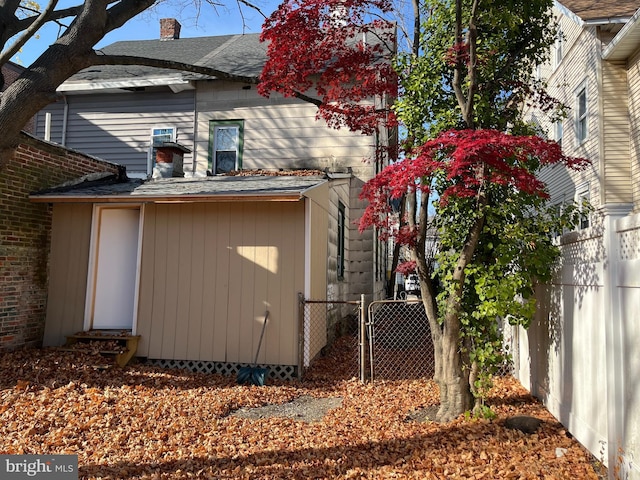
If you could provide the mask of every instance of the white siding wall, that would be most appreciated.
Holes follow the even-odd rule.
[[[598,106],[599,79],[598,68],[598,41],[595,28],[582,29],[574,20],[556,11],[565,38],[563,59],[555,70],[551,65],[545,68],[551,72],[548,78],[549,93],[570,108],[568,117],[563,121],[563,149],[567,155],[590,158],[592,165],[586,171],[578,173],[572,172],[555,167],[544,170],[540,177],[549,187],[552,203],[573,200],[576,186],[589,182],[591,202],[595,205],[600,205],[600,190],[598,179],[600,168],[600,132]],[[585,141],[579,145],[576,138],[576,91],[584,83],[587,88],[588,116],[588,135]],[[544,121],[544,115],[538,112],[537,116],[552,134],[551,126],[548,121]]]
[[[68,106],[66,137],[65,145],[91,155],[125,165],[129,173],[146,173],[151,128],[155,126],[175,126],[177,130],[177,141],[191,149],[193,148],[194,104],[195,93],[191,91],[175,94],[168,90],[160,92],[138,92],[115,94],[71,95],[45,108],[37,115],[36,135],[44,139],[45,119],[46,112],[52,112],[51,140],[62,144],[63,138],[65,100]],[[185,154],[185,170],[190,171],[192,167],[192,154]]]
[[[207,169],[209,150],[209,128],[211,120],[244,120],[243,169],[266,168],[301,168],[352,167],[356,175],[366,179],[373,175],[373,163],[364,163],[365,160],[371,160],[374,152],[373,138],[349,132],[345,129],[337,130],[327,128],[323,121],[316,120],[316,107],[301,101],[283,98],[275,93],[270,99],[259,96],[254,87],[243,89],[241,84],[220,82],[202,82],[198,85],[197,106],[196,162],[198,171],[203,172]]]

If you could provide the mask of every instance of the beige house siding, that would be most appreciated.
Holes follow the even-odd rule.
[[[334,182],[335,187],[330,192],[327,211],[328,219],[328,260],[327,264],[328,278],[328,294],[329,299],[343,301],[348,299],[350,281],[352,274],[351,270],[352,256],[350,250],[350,236],[352,232],[348,229],[352,220],[349,199],[349,181],[345,180],[340,182]],[[338,212],[340,203],[345,206],[344,251],[344,278],[338,278],[337,271],[338,243]]]
[[[314,300],[326,300],[327,296],[328,266],[328,249],[329,223],[328,206],[329,184],[327,183],[319,187],[314,188],[308,195],[307,201],[309,210],[308,229],[309,252],[307,254],[310,268],[309,273],[309,280],[308,291],[305,292],[307,297]]]
[[[548,186],[552,203],[560,203],[573,200],[577,188],[588,184],[591,202],[596,207],[601,204],[599,180],[601,165],[599,95],[600,76],[599,59],[597,52],[598,39],[594,27],[580,29],[570,17],[560,16],[559,20],[565,35],[563,60],[553,71],[548,80],[548,90],[551,95],[569,107],[568,117],[563,121],[563,133],[562,146],[566,155],[584,157],[591,159],[591,166],[581,172],[560,171],[560,167],[547,168],[541,172],[540,177]],[[580,144],[576,139],[576,95],[582,86],[586,86],[588,114],[588,137]],[[552,126],[547,120],[546,125],[551,137],[553,138]]]
[[[629,94],[630,137],[630,148],[632,185],[633,190],[632,195],[634,208],[634,212],[640,211],[640,49],[629,59],[628,70]]]
[[[632,192],[629,180],[631,173],[630,148],[629,99],[627,83],[627,77],[626,62],[602,62],[602,144],[603,156],[606,160],[603,164],[603,203],[630,203],[632,199]]]
[[[56,204],[53,208],[53,217],[51,243],[49,288],[45,328],[43,342],[44,346],[61,345],[65,340],[65,336],[83,330],[88,272],[88,265],[92,215],[92,204]]]
[[[259,359],[259,363],[297,365],[297,323],[297,293],[304,289],[304,202],[238,202],[231,203],[188,204],[176,205],[161,204],[145,206],[141,280],[137,329],[142,338],[138,355],[156,359],[174,359],[248,363],[253,361],[265,312],[269,309],[270,315]]]
[[[275,93],[269,100],[259,95],[253,86],[247,90],[237,83],[212,82],[199,84],[196,97],[197,117],[195,155],[198,172],[204,172],[207,168],[210,143],[209,132],[211,120],[244,120],[244,143],[242,165],[244,169],[267,168],[302,168],[351,167],[356,175],[370,177],[371,166],[362,163],[364,159],[371,159],[373,152],[372,138],[350,132],[346,129],[336,130],[328,128],[322,120],[316,120],[317,107],[295,99],[285,99]]]

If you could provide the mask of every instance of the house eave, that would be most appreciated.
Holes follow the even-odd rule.
[[[196,88],[191,81],[183,79],[182,76],[167,76],[165,77],[154,77],[131,79],[98,80],[94,81],[78,81],[66,82],[58,87],[57,92],[68,95],[88,93],[98,91],[107,92],[116,92],[120,93],[133,91],[130,89],[158,86],[165,86],[170,88],[175,93],[186,90],[192,90]]]
[[[625,25],[603,50],[602,57],[605,60],[623,60],[627,58],[636,50],[640,40],[640,9],[638,9],[635,14],[631,17]]]
[[[565,16],[572,19],[575,23],[581,27],[610,25],[615,24],[625,24],[631,20],[635,16],[627,16],[605,17],[584,19],[557,0],[554,1],[554,6]]]

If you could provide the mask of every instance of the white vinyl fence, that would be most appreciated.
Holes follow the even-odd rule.
[[[563,236],[563,256],[561,268],[553,284],[539,289],[539,306],[537,315],[529,330],[517,329],[512,334],[515,374],[532,393],[542,399],[553,415],[583,444],[609,468],[610,478],[640,479],[640,215],[627,216],[627,210],[610,207],[604,210],[601,221],[587,230]]]

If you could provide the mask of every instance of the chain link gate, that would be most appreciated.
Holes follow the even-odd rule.
[[[385,300],[373,302],[369,305],[367,327],[369,367],[369,376],[371,381],[382,379],[391,380],[429,378],[433,377],[435,369],[434,349],[429,324],[422,300]]]

